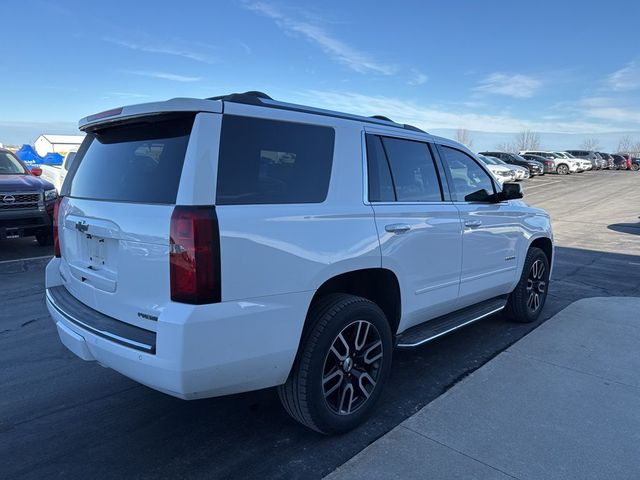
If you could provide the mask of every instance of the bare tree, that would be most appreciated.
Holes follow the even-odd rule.
[[[636,141],[631,149],[631,152],[634,157],[640,157],[640,141]]]
[[[456,132],[456,141],[466,146],[470,149],[472,148],[473,142],[470,133],[467,129],[458,129]]]
[[[498,151],[511,153],[516,151],[516,148],[513,143],[509,142],[501,142],[494,147]]]
[[[527,150],[540,150],[540,135],[537,133],[530,130],[526,130],[516,134],[514,141],[514,146],[516,151]]]
[[[617,151],[621,153],[627,153],[632,149],[632,145],[633,141],[631,137],[627,135],[624,136],[620,138]]]
[[[600,141],[595,137],[589,137],[591,138],[587,138],[582,142],[581,147],[582,149],[590,151],[599,151],[601,148]]]

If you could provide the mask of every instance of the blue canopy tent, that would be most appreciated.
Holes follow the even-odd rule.
[[[41,164],[56,165],[62,165],[63,161],[63,157],[58,153],[48,153],[43,157],[36,152],[33,147],[27,144],[23,144],[21,148],[15,154],[30,168]]]

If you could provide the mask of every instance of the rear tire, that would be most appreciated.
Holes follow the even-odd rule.
[[[49,246],[53,245],[53,233],[48,232],[46,233],[37,233],[36,235],[36,239],[40,247],[41,246]]]
[[[569,174],[569,169],[567,165],[562,164],[557,167],[556,172],[560,175],[565,175]]]
[[[309,327],[301,342],[296,360],[286,383],[278,387],[278,393],[285,410],[298,422],[322,434],[334,434],[348,431],[362,423],[370,414],[379,398],[390,372],[393,344],[390,326],[383,312],[375,303],[360,297],[344,294],[331,294],[322,298],[312,306],[308,315]]]
[[[640,170],[640,165],[635,163],[632,164],[632,169],[633,171],[637,171]]]
[[[531,247],[527,253],[521,277],[517,285],[510,295],[505,310],[505,314],[510,320],[521,323],[530,323],[537,320],[545,304],[548,291],[549,279],[549,262],[543,250],[536,247]]]

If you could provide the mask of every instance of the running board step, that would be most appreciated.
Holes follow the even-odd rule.
[[[455,330],[499,311],[505,307],[507,300],[507,295],[490,299],[482,302],[430,320],[410,328],[405,331],[398,336],[397,343],[397,348],[411,348],[416,347]]]

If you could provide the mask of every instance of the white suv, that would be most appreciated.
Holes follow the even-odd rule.
[[[63,344],[84,360],[94,360],[154,389],[185,399],[210,397],[276,386],[283,404],[293,418],[321,433],[346,431],[364,420],[380,396],[390,370],[393,348],[412,348],[502,309],[509,318],[526,323],[537,319],[545,302],[553,255],[552,235],[548,214],[522,203],[520,185],[507,183],[501,187],[469,150],[457,143],[381,117],[368,118],[278,102],[256,91],[206,99],[179,99],[118,108],[82,119],[79,126],[87,135],[64,182],[55,220],[55,256],[46,269],[46,302]]]

